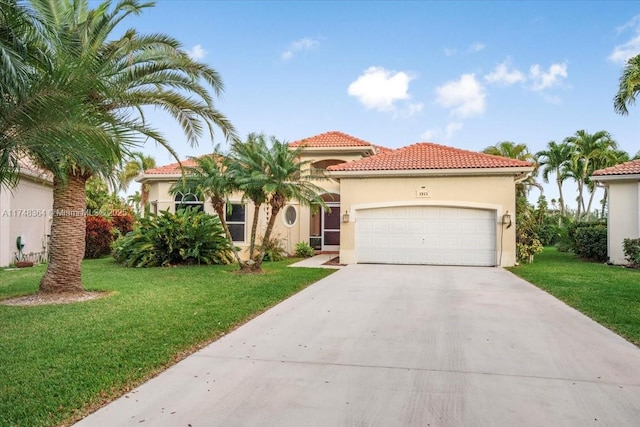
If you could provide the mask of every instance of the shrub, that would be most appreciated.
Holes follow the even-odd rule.
[[[174,214],[164,210],[159,215],[149,214],[141,219],[138,227],[117,241],[114,246],[114,259],[128,267],[148,267],[184,264],[229,264],[232,260],[231,247],[218,217],[190,209],[180,210]]]
[[[85,258],[95,259],[110,253],[111,249],[111,243],[113,239],[112,232],[112,225],[110,221],[100,216],[86,216]]]
[[[599,223],[577,223],[574,227],[569,229],[569,235],[573,237],[573,252],[578,256],[585,259],[602,262],[607,261],[607,228],[605,224]]]
[[[533,261],[534,255],[541,252],[543,248],[538,236],[537,231],[538,226],[534,217],[532,207],[528,204],[526,197],[520,196],[516,200],[516,258],[521,263],[528,263]]]
[[[265,243],[263,242],[258,248],[258,250],[266,249],[263,261],[278,261],[282,260],[286,257],[287,253],[283,245],[282,239],[275,237],[271,237],[271,239]]]
[[[295,247],[295,253],[296,257],[300,257],[305,258],[312,257],[315,253],[314,249],[307,242],[304,241],[298,242]]]
[[[625,259],[629,262],[631,266],[636,268],[640,268],[640,238],[634,239],[628,238],[623,240],[623,250],[625,255]]]
[[[128,232],[132,231],[134,227],[135,219],[131,213],[127,212],[122,212],[112,217],[111,222],[114,228],[117,229],[122,236],[126,235]]]

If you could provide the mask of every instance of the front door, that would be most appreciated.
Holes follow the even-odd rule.
[[[332,203],[330,202],[326,204],[330,208],[323,212],[322,219],[322,233],[323,239],[322,250],[327,251],[335,251],[339,250],[340,238],[340,203]]]

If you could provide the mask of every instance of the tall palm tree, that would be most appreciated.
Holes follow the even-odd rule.
[[[591,134],[584,130],[579,130],[572,136],[565,138],[564,142],[570,145],[573,149],[573,156],[570,171],[570,175],[576,180],[578,187],[578,207],[576,215],[576,219],[580,219],[585,215],[589,215],[591,205],[595,191],[595,186],[591,185],[590,178],[591,174],[596,170],[598,165],[601,165],[611,161],[615,156],[615,150],[617,150],[617,143],[607,131],[602,130]],[[586,185],[591,195],[587,206],[585,203],[584,190]]]
[[[277,215],[289,200],[297,200],[300,204],[306,206],[319,205],[326,210],[326,205],[320,195],[324,190],[314,183],[315,177],[310,174],[310,161],[301,161],[300,158],[304,147],[299,147],[295,149],[290,149],[288,144],[271,137],[270,144],[267,151],[263,153],[263,160],[266,167],[260,180],[268,197],[267,202],[269,209],[269,217],[267,225],[262,241],[266,242],[270,240]],[[267,249],[263,244],[255,260],[255,269],[260,270]]]
[[[121,190],[126,191],[133,180],[146,170],[156,168],[156,162],[154,158],[141,152],[137,151],[129,154],[129,159],[118,173],[119,186]],[[141,186],[141,198],[140,203],[145,214],[149,212],[149,197],[150,185],[144,182]]]
[[[559,201],[561,217],[566,214],[565,200],[563,194],[563,183],[568,177],[566,171],[573,155],[572,146],[564,142],[559,144],[554,141],[550,141],[547,145],[547,149],[539,152],[536,155],[538,163],[541,168],[543,181],[548,184],[550,174],[554,173],[556,177],[556,181],[559,192]]]
[[[173,194],[186,190],[200,194],[209,199],[211,204],[219,218],[225,232],[227,238],[233,250],[234,256],[241,270],[244,266],[241,260],[237,249],[233,244],[233,239],[226,220],[226,210],[229,206],[228,201],[232,193],[237,190],[237,185],[232,173],[230,173],[230,161],[228,157],[221,154],[217,150],[211,155],[194,158],[195,166],[186,168],[184,180],[176,181],[169,191]]]
[[[536,158],[529,150],[526,144],[519,144],[509,141],[503,141],[488,147],[483,150],[483,153],[493,155],[531,162],[534,164],[534,171],[528,175],[525,179],[516,185],[516,193],[517,195],[526,197],[531,187],[537,187],[542,193],[543,189],[542,186],[536,182],[537,169],[538,167]]]
[[[614,98],[614,108],[617,113],[624,115],[628,115],[628,106],[632,105],[636,102],[636,98],[640,92],[640,54],[629,59],[626,64],[619,79],[619,88],[617,93]]]
[[[15,128],[23,131],[22,139],[13,145],[26,148],[28,155],[54,174],[54,214],[51,227],[50,261],[40,284],[40,292],[82,292],[80,263],[84,252],[85,221],[82,215],[86,180],[94,174],[110,175],[124,157],[148,138],[157,142],[177,157],[166,139],[146,122],[141,107],[149,105],[161,108],[179,122],[190,144],[194,145],[207,129],[212,137],[214,126],[219,127],[227,138],[235,138],[232,125],[214,106],[211,91],[219,95],[223,89],[219,74],[215,70],[190,58],[175,39],[162,34],[143,35],[131,29],[114,39],[118,24],[131,15],[140,13],[154,4],[133,0],[122,0],[114,5],[107,0],[90,10],[87,0],[29,0],[34,14],[43,22],[47,37],[42,42],[52,63],[50,67],[40,67],[33,74],[30,92],[58,93],[68,111],[59,107],[43,116],[31,115],[33,124],[26,122],[25,114]],[[43,122],[57,114],[62,116],[57,119],[70,125],[64,134],[59,132],[46,140],[37,132]],[[29,106],[44,113],[42,102],[36,97],[31,97]],[[24,143],[30,135],[43,143],[39,145]]]

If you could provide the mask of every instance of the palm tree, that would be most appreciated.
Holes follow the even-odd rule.
[[[46,31],[45,23],[32,9],[14,0],[0,0],[0,86],[0,183],[11,187],[17,184],[21,159],[32,163],[27,154],[31,150],[44,150],[49,152],[48,160],[53,170],[59,172],[53,159],[65,150],[78,150],[77,156],[90,163],[93,150],[86,145],[92,138],[99,142],[104,142],[105,133],[94,126],[96,122],[87,113],[78,101],[77,94],[84,89],[79,82],[72,86],[62,84],[59,80],[46,79],[53,69],[52,57],[49,45],[56,41],[55,34]]]
[[[536,182],[535,178],[538,166],[536,161],[536,157],[530,152],[526,144],[519,144],[509,141],[503,141],[486,148],[481,152],[487,154],[510,158],[524,161],[528,161],[534,164],[534,171],[528,175],[525,179],[516,185],[516,194],[526,197],[531,187],[537,187],[542,193],[543,189],[542,186]]]
[[[236,180],[238,187],[242,192],[244,200],[250,200],[254,206],[254,210],[251,230],[249,252],[249,258],[253,260],[255,256],[256,241],[260,210],[263,204],[267,202],[268,196],[264,187],[266,177],[265,172],[268,166],[265,162],[265,154],[269,149],[265,134],[250,133],[245,142],[237,141],[232,145],[231,155],[233,159],[231,163],[231,168]]]
[[[233,192],[237,190],[237,186],[232,173],[229,173],[230,169],[230,161],[228,157],[221,155],[217,149],[212,155],[195,158],[191,158],[195,161],[195,166],[187,167],[185,173],[185,178],[176,182],[170,189],[171,194],[186,190],[200,194],[209,199],[211,204],[219,218],[240,269],[244,267],[237,250],[233,243],[233,239],[226,220],[225,209],[230,206],[228,203],[229,198]]]
[[[130,0],[122,0],[114,6],[107,0],[90,10],[87,1],[47,0],[30,0],[33,13],[44,23],[47,39],[41,41],[52,63],[48,68],[35,63],[28,95],[18,109],[17,119],[4,124],[3,135],[12,135],[13,146],[22,149],[42,167],[54,174],[54,214],[51,227],[50,262],[40,284],[40,292],[82,292],[80,263],[84,253],[85,223],[83,213],[86,180],[94,174],[110,175],[123,158],[148,138],[157,142],[177,157],[165,138],[145,121],[142,108],[147,105],[161,108],[179,122],[190,144],[195,145],[206,129],[212,137],[216,125],[227,138],[236,138],[232,126],[214,106],[209,87],[218,95],[222,90],[221,78],[214,69],[193,60],[183,51],[179,42],[163,34],[143,35],[132,29],[126,31],[118,38],[111,40],[119,23],[130,15],[139,13],[154,4]],[[60,98],[61,105],[51,110],[51,106],[37,97],[38,92]],[[38,132],[46,122],[56,121],[67,124],[56,131]],[[19,140],[10,133],[12,129],[21,131]],[[33,115],[34,110],[44,115]],[[36,140],[39,144],[25,142]]]
[[[269,207],[269,217],[267,225],[262,241],[267,243],[270,239],[277,215],[289,200],[295,199],[303,206],[319,205],[325,210],[326,205],[320,195],[324,190],[313,182],[315,177],[310,174],[310,161],[301,161],[300,157],[304,147],[299,147],[291,150],[287,144],[271,136],[269,149],[262,156],[266,168],[259,179],[267,195],[267,203]],[[255,260],[255,270],[260,270],[262,262],[266,252],[266,246],[263,244]]]
[[[579,130],[572,136],[565,138],[564,142],[570,145],[573,150],[573,156],[569,170],[569,175],[576,180],[578,187],[578,206],[576,215],[576,219],[581,219],[583,215],[589,215],[590,210],[595,190],[595,186],[591,184],[590,179],[591,174],[596,170],[598,165],[606,164],[614,158],[617,145],[609,133],[603,130],[591,134],[584,130]],[[591,194],[588,205],[585,205],[584,194],[584,187],[587,186]]]
[[[544,182],[549,183],[549,174],[554,173],[556,177],[556,181],[559,192],[559,201],[561,217],[565,217],[566,211],[565,200],[563,194],[563,182],[568,178],[566,171],[573,155],[572,148],[569,144],[563,142],[559,144],[554,141],[550,141],[547,145],[547,149],[541,151],[536,154],[539,166],[542,167],[542,177]]]
[[[614,109],[618,114],[627,115],[628,113],[628,106],[635,103],[637,95],[640,94],[640,54],[629,59],[623,70],[619,80],[619,88],[617,93],[614,98]]]
[[[131,182],[146,170],[156,168],[156,160],[151,156],[146,155],[138,151],[129,154],[129,160],[124,165],[118,174],[120,190],[126,191]],[[141,186],[141,198],[140,203],[145,214],[149,212],[149,195],[150,185],[144,182]]]

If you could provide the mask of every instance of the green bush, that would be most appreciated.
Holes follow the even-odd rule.
[[[569,228],[569,235],[573,237],[573,252],[578,256],[585,259],[602,262],[607,261],[607,228],[606,224],[598,223],[578,223]]]
[[[277,237],[271,237],[271,239],[265,243],[264,242],[257,248],[260,250],[265,249],[265,253],[263,261],[272,262],[279,261],[283,260],[286,256],[287,252],[284,247],[281,239]]]
[[[298,257],[306,258],[314,256],[315,252],[313,248],[307,242],[303,241],[300,242],[295,245],[295,256]]]
[[[110,253],[111,251],[111,244],[113,239],[112,232],[112,225],[110,221],[103,217],[99,216],[86,216],[85,252],[84,257],[90,259],[99,258]]]
[[[636,268],[640,268],[640,238],[634,239],[628,238],[623,240],[623,249],[625,256],[625,260],[629,261],[630,265]]]
[[[229,264],[232,260],[231,248],[219,219],[219,217],[189,209],[181,210],[174,214],[164,210],[158,215],[149,213],[146,217],[140,219],[139,226],[125,236],[120,238],[114,245],[114,257],[118,262],[130,267],[144,267],[165,266],[183,264]]]

